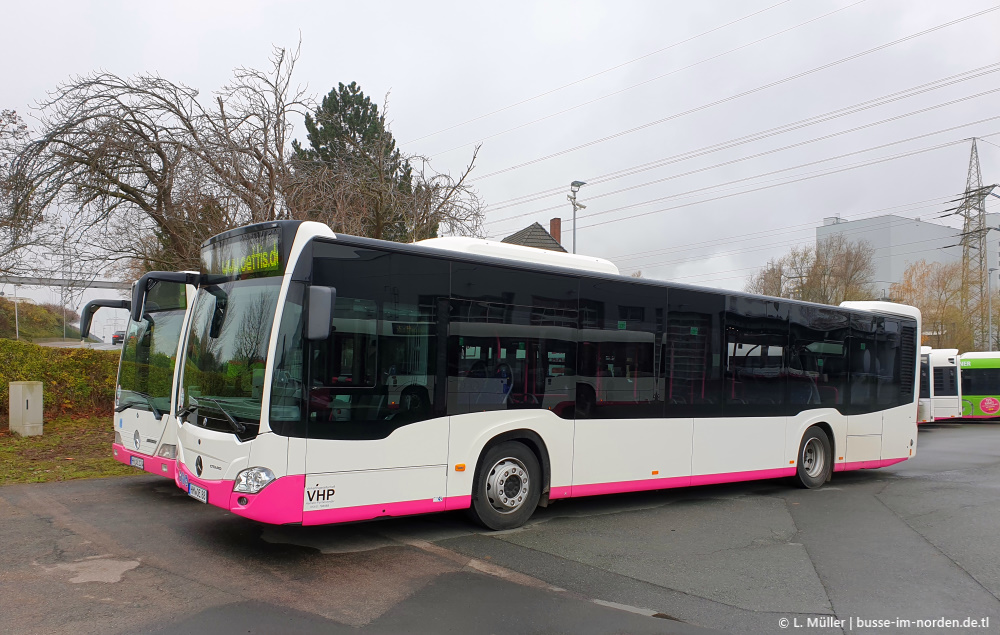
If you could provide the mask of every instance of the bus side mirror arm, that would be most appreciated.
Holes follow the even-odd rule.
[[[189,272],[175,272],[153,271],[145,274],[135,283],[132,290],[131,311],[130,317],[134,321],[138,322],[142,320],[146,295],[152,281],[174,282],[182,284],[189,284],[198,285],[200,274]]]
[[[316,286],[309,286],[308,311],[306,329],[306,336],[308,340],[316,341],[328,339],[330,335],[333,313],[333,308],[336,301],[336,289],[332,287]]]
[[[93,317],[97,310],[102,307],[131,310],[131,300],[114,299],[114,300],[101,299],[89,301],[85,306],[81,314],[80,326],[81,340],[86,340],[89,336]]]

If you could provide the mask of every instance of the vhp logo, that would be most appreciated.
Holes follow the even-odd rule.
[[[198,456],[195,463],[196,472],[197,476],[201,477],[203,470],[203,461],[201,456]]]
[[[335,488],[321,488],[307,491],[307,498],[308,502],[332,501],[335,494]]]

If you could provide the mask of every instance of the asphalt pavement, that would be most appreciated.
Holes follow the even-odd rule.
[[[506,532],[485,532],[458,513],[326,527],[265,526],[191,500],[168,481],[149,476],[0,487],[0,632],[149,633],[653,633],[1000,632],[1000,424],[945,424],[921,428],[917,457],[893,467],[840,474],[820,490],[802,490],[779,480],[562,501],[538,511],[526,527]],[[990,619],[988,628],[943,628],[940,621],[918,626],[917,620]]]

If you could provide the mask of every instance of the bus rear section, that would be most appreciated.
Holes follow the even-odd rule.
[[[920,314],[912,307],[876,302],[833,307],[626,278],[591,269],[571,257],[562,268],[522,258],[479,257],[472,253],[339,236],[318,223],[275,222],[248,227],[215,237],[203,247],[201,276],[183,363],[177,482],[192,498],[265,523],[326,524],[467,508],[489,529],[523,525],[538,505],[564,498],[790,476],[806,487],[819,487],[836,472],[886,466],[910,458],[915,453]]]
[[[113,424],[115,433],[112,451],[116,461],[148,472],[173,479],[176,471],[176,394],[180,349],[187,333],[187,322],[195,291],[195,285],[176,281],[188,275],[169,272],[153,272],[137,282],[148,287],[142,307],[133,308],[123,343],[117,383]],[[174,279],[174,281],[157,279],[157,273]]]
[[[959,360],[962,406],[962,417],[973,419],[992,419],[1000,417],[1000,352],[969,352],[961,355]]]
[[[953,419],[963,416],[963,404],[962,400],[958,349],[932,349],[929,354],[930,392],[930,398],[933,420],[938,421]]]
[[[919,424],[933,421],[933,405],[930,397],[931,385],[930,354],[933,349],[928,346],[921,346],[920,351],[919,392],[917,422]]]

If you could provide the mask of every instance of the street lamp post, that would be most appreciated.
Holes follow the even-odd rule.
[[[993,272],[999,271],[997,268],[989,268],[987,278],[988,310],[987,351],[993,351],[992,322],[992,300],[991,281]]]
[[[573,242],[572,253],[576,253],[577,240],[576,237],[576,217],[578,209],[586,209],[586,206],[577,202],[576,194],[585,183],[581,181],[573,181],[571,184],[571,194],[567,197],[573,207]]]
[[[15,283],[14,288],[14,294],[15,316],[15,332],[16,340],[19,340],[19,323],[18,310],[17,291],[17,287],[21,285]],[[0,296],[4,296],[6,294],[0,290]]]

